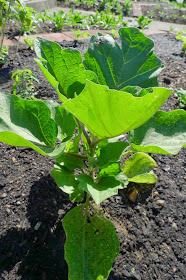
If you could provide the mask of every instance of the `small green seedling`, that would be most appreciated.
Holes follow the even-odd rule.
[[[65,256],[68,266],[69,280],[106,280],[109,276],[112,264],[119,252],[119,240],[113,225],[95,206],[111,196],[117,195],[119,190],[126,188],[129,182],[155,184],[157,177],[153,170],[158,164],[148,153],[167,154],[177,154],[182,147],[186,147],[186,133],[185,129],[186,113],[183,109],[166,112],[159,110],[173,90],[159,87],[157,79],[162,67],[160,59],[156,57],[153,51],[154,44],[152,40],[146,37],[136,28],[121,28],[119,32],[121,48],[110,35],[98,35],[91,38],[88,49],[83,59],[79,51],[73,48],[63,49],[56,43],[40,38],[35,39],[35,50],[38,57],[36,61],[45,76],[56,91],[60,100],[61,104],[51,100],[44,101],[38,100],[24,100],[15,95],[0,92],[0,141],[15,146],[29,147],[45,156],[55,159],[55,164],[51,174],[62,191],[68,194],[70,200],[78,202],[78,206],[72,208],[65,216],[62,223],[66,234],[65,251]],[[125,134],[126,141],[116,141]]]
[[[178,91],[176,91],[176,95],[179,101],[179,106],[181,109],[186,108],[186,90],[181,89]]]
[[[39,83],[38,79],[35,76],[32,72],[32,71],[28,69],[23,69],[25,70],[19,70],[13,73],[11,79],[15,79],[15,81],[13,85],[13,94],[16,95],[17,95],[24,99],[32,100],[38,94],[35,87],[33,83],[33,81],[37,81],[35,82]]]
[[[3,45],[0,52],[0,66],[2,66],[8,59],[8,47]]]
[[[111,32],[110,32],[112,37],[115,38],[119,36],[118,31],[114,29],[112,29]]]
[[[142,16],[138,16],[138,19],[136,20],[138,24],[138,28],[140,29],[144,29],[148,28],[149,25],[152,21],[153,20],[148,17],[143,15]]]
[[[88,32],[84,32],[84,33],[78,29],[76,32],[76,30],[72,30],[74,34],[76,43],[79,39],[80,38],[84,38],[89,37],[90,33]]]
[[[180,31],[178,32],[177,33],[176,39],[181,40],[183,44],[182,49],[182,50],[186,56],[186,31]]]
[[[30,47],[31,50],[34,50],[34,39],[33,38],[29,39],[28,35],[24,40],[26,44]]]

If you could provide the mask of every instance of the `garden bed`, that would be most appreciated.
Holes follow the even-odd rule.
[[[5,280],[11,279],[38,280],[46,280],[62,279],[67,280],[67,267],[64,257],[64,248],[65,236],[62,226],[61,221],[65,214],[77,204],[69,202],[68,198],[58,187],[50,175],[53,165],[53,160],[42,156],[30,149],[13,147],[0,143],[0,197],[1,201],[0,222],[0,279]],[[186,195],[184,186],[186,180],[185,173],[186,163],[185,150],[182,150],[177,156],[152,155],[159,165],[156,171],[158,180],[155,186],[137,185],[131,184],[126,191],[120,191],[118,195],[104,201],[99,207],[104,212],[106,217],[113,222],[120,241],[120,252],[111,271],[110,280],[146,280],[153,279],[170,280],[175,279],[180,280],[184,279],[185,273],[184,252],[183,248],[185,235],[184,218],[185,213],[184,206]],[[160,85],[177,89],[184,88],[185,82],[185,58],[181,56],[181,42],[175,39],[175,35],[169,34],[151,35],[155,43],[155,52],[166,66],[159,78]],[[39,80],[38,93],[38,99],[54,99],[58,100],[57,96],[42,74],[37,65],[33,60],[37,55],[26,47],[20,46],[19,52],[14,59],[15,47],[10,47],[10,59],[0,70],[0,77],[1,91],[8,92],[12,91],[11,75],[14,71],[27,68],[33,71]],[[167,111],[179,108],[177,99],[172,95],[163,106],[163,110]],[[137,199],[134,204],[128,199],[128,195],[132,192],[135,187],[139,190]],[[78,43],[78,49],[83,54],[87,50],[88,40]],[[63,48],[72,47],[74,42],[61,42]]]

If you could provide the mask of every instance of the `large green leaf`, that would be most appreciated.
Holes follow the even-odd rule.
[[[78,187],[80,189],[87,192],[94,200],[96,204],[99,204],[104,200],[114,195],[117,195],[118,193],[118,189],[122,189],[126,186],[124,184],[117,180],[112,176],[102,177],[99,181],[98,183],[94,183],[91,177],[85,174],[81,174],[76,176],[81,182]],[[124,183],[127,184],[127,182]]]
[[[158,86],[157,77],[161,69],[161,63],[160,59],[156,57],[152,50],[154,46],[154,44],[152,40],[146,37],[136,28],[121,28],[119,31],[122,47],[121,49],[116,41],[109,35],[92,37],[90,41],[88,50],[83,57],[85,57],[84,64],[86,68],[93,71],[97,74],[99,83],[103,85],[108,85],[110,89],[123,90],[124,87],[129,86],[138,86],[143,87]]]
[[[93,216],[88,215],[85,204],[79,206],[74,208],[70,211],[66,215],[63,220],[63,226],[65,230],[66,235],[65,250],[65,258],[69,267],[69,271],[68,280],[105,280],[107,279],[114,260],[117,256],[119,252],[119,241],[114,228],[113,224],[102,216],[101,213],[98,217],[95,213]]]
[[[131,146],[134,151],[139,151],[151,153],[170,154],[177,154],[182,147],[186,147],[186,112],[183,110],[173,110],[175,111],[166,112],[160,111],[155,114],[149,121],[133,131],[131,131],[129,135],[129,139]]]
[[[63,107],[70,112],[85,125],[94,136],[101,140],[117,136],[136,128],[144,123],[153,116],[166,100],[172,91],[164,88],[153,88],[153,93],[148,93],[142,97],[136,97],[129,93],[113,90],[109,90],[107,86],[99,85],[89,81],[87,81],[86,86],[79,96],[71,100],[67,100],[64,104]]]
[[[124,162],[124,164],[122,168],[123,173],[127,176],[128,180],[128,181],[132,182],[141,183],[147,183],[152,184],[156,182],[156,176],[153,172],[152,169],[153,167],[157,167],[157,165],[153,158],[146,154],[141,152],[137,152],[139,153],[134,154],[128,159]]]
[[[22,99],[17,96],[6,93],[0,93],[0,141],[1,141],[10,145],[26,147],[30,147],[43,155],[47,155],[52,157],[56,157],[64,150],[67,143],[70,139],[63,140],[65,141],[55,147],[56,140],[58,131],[57,130],[57,126],[55,122],[51,117],[51,113],[49,109],[46,104],[42,101],[31,101]]]
[[[84,87],[86,79],[91,80],[96,82],[98,80],[94,72],[85,70],[82,61],[81,53],[77,50],[72,48],[63,50],[60,45],[54,42],[44,39],[37,37],[35,40],[35,49],[37,56],[41,59],[39,63],[38,59],[37,62],[43,73],[49,81],[54,88],[57,89],[57,85],[55,79],[59,84],[58,89],[60,93],[69,98],[74,97],[74,93],[79,94]]]

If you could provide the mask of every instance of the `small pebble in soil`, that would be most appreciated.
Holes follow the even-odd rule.
[[[156,203],[158,206],[163,206],[165,202],[164,200],[157,200]]]
[[[0,198],[6,198],[7,196],[7,194],[6,193],[2,193],[0,196]]]
[[[178,229],[177,225],[174,221],[172,224],[172,228],[176,230]]]

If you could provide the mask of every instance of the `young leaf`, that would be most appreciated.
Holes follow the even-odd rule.
[[[67,213],[63,220],[63,226],[66,234],[65,251],[65,258],[67,262],[69,268],[69,272],[68,279],[71,280],[83,279],[90,280],[105,280],[108,278],[111,267],[114,260],[117,256],[119,252],[119,241],[112,223],[104,218],[102,215],[97,216],[95,213],[93,216],[88,216],[85,204],[76,207]]]
[[[100,170],[98,174],[98,176],[114,176],[120,173],[120,171],[121,171],[119,162],[115,162],[117,163],[112,163],[106,167]]]
[[[155,183],[157,178],[155,174],[151,171],[153,167],[157,167],[157,165],[153,158],[148,155],[144,153],[138,152],[140,153],[133,154],[129,159],[125,161],[122,169],[123,173],[127,176],[129,182],[143,183],[147,183],[151,184]]]
[[[124,185],[118,181],[113,177],[112,176],[102,177],[97,184],[93,182],[92,178],[89,176],[85,174],[81,174],[76,176],[78,180],[82,181],[81,182],[78,186],[78,188],[87,192],[94,200],[96,204],[99,204],[104,200],[110,197],[110,196],[117,195],[118,193],[118,189],[123,189],[124,187]]]
[[[126,142],[116,142],[112,143],[109,143],[105,146],[102,147],[99,152],[100,154],[98,157],[96,164],[99,168],[103,168],[108,166],[109,163],[113,162],[117,162],[120,158],[122,155],[122,154],[126,148],[129,144]]]
[[[63,107],[71,113],[88,128],[92,135],[102,140],[108,138],[112,138],[136,128],[144,123],[155,114],[155,113],[162,105],[169,96],[172,91],[164,88],[153,88],[153,93],[148,93],[142,97],[135,97],[129,93],[123,92],[121,91],[109,90],[107,86],[98,85],[92,82],[87,81],[86,85],[81,94],[72,100],[68,100],[64,103]]]
[[[115,40],[109,35],[92,37],[89,44],[88,52],[85,53],[84,58],[85,56],[84,64],[86,68],[93,71],[97,74],[99,84],[106,85],[111,89],[123,90],[127,86],[134,86],[147,87],[158,86],[157,77],[162,67],[160,59],[156,57],[152,50],[154,46],[154,44],[152,40],[146,37],[136,28],[121,28],[119,31],[122,47],[121,49]]]
[[[64,95],[65,97],[70,98],[74,97],[74,93],[79,94],[84,87],[86,79],[91,80],[96,82],[97,80],[95,73],[85,70],[82,62],[82,58],[80,52],[74,49],[67,49],[63,50],[60,45],[54,42],[44,39],[37,37],[35,40],[35,50],[37,55],[41,60],[37,62],[43,73],[52,85],[56,88],[56,84],[52,78],[52,82],[50,76],[51,74],[59,84],[58,88],[60,93]],[[48,71],[50,75],[47,74]]]
[[[149,153],[172,154],[177,154],[182,147],[186,147],[186,112],[183,110],[173,110],[175,111],[166,112],[160,111],[155,114],[149,121],[133,131],[131,131],[129,135],[129,139],[131,146],[134,151],[140,151]]]
[[[64,192],[70,194],[77,190],[78,186],[78,182],[75,177],[72,171],[69,171],[66,167],[62,166],[54,165],[54,167],[52,171],[51,172],[51,176],[53,177],[57,184],[60,189]]]
[[[72,155],[67,153],[63,153],[58,157],[56,157],[56,161],[61,164],[62,162],[64,166],[70,170],[74,170],[76,168],[82,169],[84,165],[84,160],[78,157],[73,156],[73,153]]]

